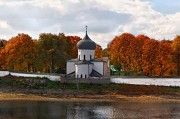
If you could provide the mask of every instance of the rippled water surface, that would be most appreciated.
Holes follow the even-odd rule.
[[[47,102],[25,101],[0,101],[0,119],[57,119],[110,119],[119,119],[123,118],[132,119],[130,118],[140,119],[144,118],[151,119],[155,118],[159,119],[180,119],[180,103],[153,103],[121,102],[116,103],[112,102],[106,102],[102,103],[98,102]]]

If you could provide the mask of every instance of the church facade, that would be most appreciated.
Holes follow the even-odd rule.
[[[77,43],[78,55],[76,59],[69,60],[67,61],[66,70],[67,68],[66,74],[68,77],[83,78],[100,77],[105,76],[103,75],[107,76],[109,72],[109,63],[108,58],[103,58],[103,60],[102,61],[95,59],[95,53],[96,43],[90,39],[87,33],[87,29],[86,28],[86,33],[84,38]]]

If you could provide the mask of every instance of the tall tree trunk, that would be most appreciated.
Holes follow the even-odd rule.
[[[51,71],[50,69],[51,73],[54,73],[55,68],[53,67],[55,67],[54,64],[55,66],[54,60],[54,56],[52,51],[51,60]]]
[[[54,73],[55,68],[54,67],[54,62],[52,58],[51,63],[51,73]]]

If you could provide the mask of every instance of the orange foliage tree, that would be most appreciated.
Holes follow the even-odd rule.
[[[78,56],[78,52],[76,44],[82,39],[78,36],[66,36],[70,39],[72,47],[72,51],[68,51],[72,58],[76,58]]]
[[[134,72],[138,75],[155,76],[170,76],[174,75],[175,68],[175,64],[172,59],[173,59],[172,54],[173,49],[171,46],[172,43],[169,41],[158,41],[154,39],[150,39],[149,37],[143,35],[139,35],[135,37],[131,34],[127,33],[123,33],[123,34],[114,38],[108,45],[107,52],[110,58],[111,62],[115,67],[119,69],[122,68],[124,69],[125,73],[130,71]],[[176,44],[180,44],[180,43],[175,42],[173,46],[176,50],[178,49]]]
[[[133,57],[135,56],[134,53],[136,50],[136,45],[134,45],[136,41],[135,36],[129,33],[123,33],[122,35],[115,37],[111,43],[110,43],[108,47],[110,59],[113,64],[119,69],[123,67],[125,71],[125,72],[128,71],[134,70],[133,69],[134,58]]]
[[[163,40],[164,41],[159,41],[151,39],[146,41],[143,47],[143,69],[144,73],[148,76],[172,76],[175,66],[173,62],[172,61],[172,52],[171,43],[172,42]]]
[[[164,41],[160,41],[158,55],[156,61],[157,59],[156,71],[156,75],[159,76],[170,76],[174,75],[173,73],[175,72],[173,72],[175,69],[175,63],[173,62],[173,58],[172,51],[173,51],[171,46],[172,42],[170,41],[162,40]]]
[[[142,49],[146,40],[150,40],[151,39],[147,36],[143,35],[138,35],[136,38],[136,46],[135,57],[134,61],[135,61],[134,65],[135,63],[135,68],[138,75],[142,75],[143,73],[143,49]]]
[[[1,51],[0,56],[2,62],[3,60],[2,65],[1,63],[3,69],[9,70],[13,70],[18,71],[16,70],[26,71],[30,71],[32,63],[32,61],[34,54],[33,55],[34,48],[34,44],[32,39],[29,35],[25,34],[19,34],[15,37],[11,38],[7,44]]]
[[[174,61],[176,64],[176,68],[177,76],[180,76],[180,36],[176,36],[176,37],[173,41],[172,45],[173,53],[173,57]]]
[[[143,53],[142,61],[143,65],[143,71],[145,74],[145,75],[149,76],[153,76],[155,73],[155,68],[157,64],[157,59],[158,61],[157,57],[159,48],[159,42],[153,39],[148,39],[150,40],[146,40],[144,44],[142,49]]]
[[[95,58],[101,60],[102,60],[103,56],[103,51],[101,46],[97,44],[96,45],[95,54]]]
[[[5,58],[3,56],[2,50],[3,52],[3,49],[7,43],[7,41],[5,40],[0,40],[0,69],[2,69],[2,65],[5,61]],[[2,54],[1,54],[1,53],[2,53]]]

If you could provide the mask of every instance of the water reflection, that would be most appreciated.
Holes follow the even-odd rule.
[[[90,119],[104,119],[131,118],[135,119],[133,118],[140,119],[145,118],[149,119],[154,118],[160,119],[159,118],[163,119],[167,118],[167,119],[171,118],[172,119],[179,119],[180,115],[180,103],[143,103],[127,102],[111,103],[87,102],[51,102],[21,101],[0,101],[0,119],[57,119]]]

